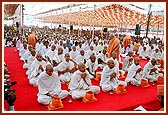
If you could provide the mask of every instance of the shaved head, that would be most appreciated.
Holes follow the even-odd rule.
[[[84,63],[79,63],[78,66],[79,71],[84,72],[86,71],[86,68]]]
[[[53,71],[53,66],[51,64],[47,64],[46,67],[46,72],[50,77],[52,75]]]
[[[46,69],[50,69],[54,67],[50,64],[47,64],[46,67]]]
[[[115,62],[111,59],[107,61],[107,64],[113,63]]]
[[[79,63],[78,66],[78,68],[81,68],[82,67],[86,65],[83,63]]]

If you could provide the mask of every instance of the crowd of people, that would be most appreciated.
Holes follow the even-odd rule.
[[[164,41],[156,37],[152,38],[134,36],[120,35],[119,36],[109,32],[107,35],[96,34],[93,39],[90,34],[84,34],[80,36],[74,34],[63,33],[58,29],[56,30],[41,28],[35,28],[30,31],[29,32],[29,28],[25,28],[24,35],[20,34],[10,30],[5,30],[5,46],[16,46],[16,50],[18,51],[20,56],[20,60],[24,62],[23,68],[27,70],[26,74],[30,84],[39,89],[38,98],[38,102],[47,106],[51,101],[53,97],[58,96],[62,99],[66,98],[69,94],[74,99],[80,99],[85,96],[86,92],[91,91],[97,94],[99,93],[101,88],[103,92],[113,91],[113,92],[117,89],[118,85],[122,85],[126,87],[128,83],[140,87],[142,79],[153,83],[157,81],[159,77],[164,77]],[[101,77],[99,86],[92,85],[92,81],[96,78],[98,69],[101,70]],[[148,60],[148,63],[143,67],[140,66],[140,60]],[[67,84],[69,91],[60,89],[62,84]],[[120,75],[127,75],[124,81],[119,79]],[[125,61],[120,61],[122,57]]]

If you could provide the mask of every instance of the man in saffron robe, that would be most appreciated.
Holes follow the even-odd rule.
[[[117,60],[119,60],[120,52],[120,40],[114,36],[112,35],[110,35],[110,41],[107,48],[108,56],[108,58],[112,57],[112,54],[115,53],[117,54]]]
[[[131,37],[130,36],[125,36],[123,39],[123,43],[125,51],[126,49],[127,48],[130,43],[131,45]]]
[[[34,47],[32,48],[35,48],[36,42],[38,38],[37,37],[34,32],[31,32],[29,37],[28,38],[28,42],[29,46],[30,44]]]

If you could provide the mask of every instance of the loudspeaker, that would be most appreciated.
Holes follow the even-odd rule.
[[[136,24],[135,35],[140,35],[141,27],[139,24]]]
[[[61,25],[58,26],[61,27]]]
[[[70,25],[70,30],[73,30],[73,25]]]
[[[105,28],[104,27],[103,32],[107,32],[107,28]]]
[[[20,23],[16,22],[16,27],[19,28],[19,24]]]

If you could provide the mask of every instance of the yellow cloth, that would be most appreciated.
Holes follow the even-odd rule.
[[[140,44],[138,43],[136,43],[133,48],[133,51],[138,51],[138,50],[140,46]]]

